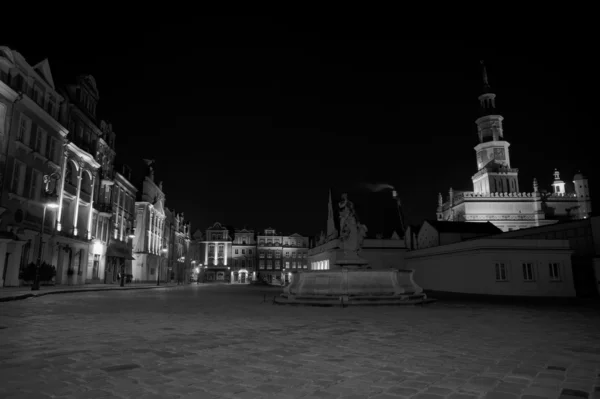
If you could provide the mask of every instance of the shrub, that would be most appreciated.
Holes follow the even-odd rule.
[[[53,266],[45,262],[40,265],[39,274],[39,281],[51,281],[55,277],[56,273],[56,268]],[[20,271],[19,278],[25,281],[35,281],[36,263],[30,262],[25,268]]]
[[[45,262],[41,264],[39,273],[40,279],[40,281],[52,281],[53,279],[56,275],[56,270],[55,266],[52,265]]]

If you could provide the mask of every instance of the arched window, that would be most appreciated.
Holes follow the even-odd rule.
[[[92,182],[89,172],[85,171],[82,174],[81,190],[87,194],[91,194]]]

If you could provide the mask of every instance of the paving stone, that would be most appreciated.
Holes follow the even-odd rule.
[[[448,399],[478,399],[479,397],[479,395],[470,394],[462,393],[454,393],[449,396],[448,395]]]
[[[419,391],[418,389],[406,387],[399,386],[395,387],[392,387],[385,392],[395,395],[408,396],[406,397],[411,396],[416,394],[420,392]]]
[[[411,397],[411,399],[444,399],[444,396],[435,394],[425,393],[421,393]]]
[[[513,393],[499,392],[488,392],[484,397],[484,399],[519,399],[519,395]]]
[[[412,396],[436,395],[453,399],[522,394],[547,398],[552,387],[557,396],[562,388],[590,390],[600,382],[600,365],[591,348],[600,346],[600,322],[585,309],[521,308],[439,302],[429,307],[401,308],[391,307],[338,309],[261,305],[262,293],[252,287],[207,286],[200,285],[171,291],[145,290],[45,296],[29,301],[3,302],[0,335],[0,374],[3,380],[0,397],[46,384],[46,392],[56,396],[80,397],[87,392],[104,391],[124,397],[149,398],[190,397],[258,397],[284,399],[301,397],[372,398],[376,396],[403,397],[392,390],[400,389]],[[538,340],[542,333],[545,338],[542,346]]]
[[[560,391],[557,389],[553,389],[542,387],[527,387],[523,392],[523,396],[528,395],[535,396],[539,396],[549,398],[558,396],[558,395]]]

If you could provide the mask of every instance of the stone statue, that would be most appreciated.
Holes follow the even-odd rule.
[[[366,226],[359,223],[357,215],[355,211],[353,203],[349,200],[347,194],[344,193],[340,202],[339,201],[340,221],[340,246],[347,258],[358,258],[358,254],[360,251],[367,231],[368,231]]]

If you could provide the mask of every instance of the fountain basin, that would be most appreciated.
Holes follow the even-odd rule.
[[[381,270],[361,269],[343,267],[337,270],[315,271],[301,272],[296,274],[291,284],[285,288],[280,296],[275,298],[275,304],[293,304],[329,306],[340,305],[382,305],[419,304],[427,301],[427,297],[422,288],[413,281],[413,270],[385,269]]]

